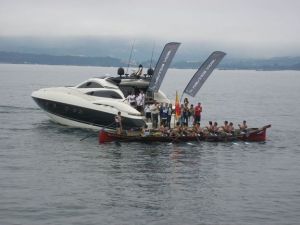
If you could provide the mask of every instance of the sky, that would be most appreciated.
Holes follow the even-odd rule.
[[[292,56],[300,56],[300,0],[294,0],[164,0],[71,0],[0,0],[0,37],[37,37],[41,38],[96,37],[107,38],[114,37],[122,37],[134,39],[146,39],[150,41],[178,41],[184,43],[195,43],[212,46],[216,48],[228,50],[233,53],[241,53],[249,57]]]

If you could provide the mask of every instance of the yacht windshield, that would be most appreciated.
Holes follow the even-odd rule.
[[[117,93],[113,91],[107,90],[103,91],[93,91],[86,93],[89,95],[100,97],[109,98],[118,99],[122,99],[122,96]]]
[[[78,87],[79,88],[103,88],[103,86],[95,82],[87,82],[83,84]]]

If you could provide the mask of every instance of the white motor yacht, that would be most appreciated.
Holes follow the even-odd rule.
[[[52,120],[61,124],[75,127],[96,129],[107,128],[115,129],[115,117],[120,110],[122,118],[122,125],[125,130],[144,127],[145,125],[144,116],[127,102],[125,97],[133,92],[137,94],[142,90],[145,94],[145,100],[149,102],[156,101],[160,103],[168,103],[170,102],[164,93],[159,90],[160,86],[168,68],[180,44],[181,43],[172,42],[165,45],[154,71],[151,67],[146,74],[136,73],[131,75],[125,74],[123,68],[118,69],[118,76],[114,77],[108,77],[92,78],[73,87],[63,87],[45,88],[32,92],[32,97],[35,101],[48,115]]]
[[[123,119],[122,124],[124,129],[140,128],[144,126],[145,124],[143,115],[128,103],[125,97],[130,93],[142,90],[146,93],[149,83],[149,79],[122,79],[118,77],[104,77],[100,78],[91,78],[73,87],[59,87],[45,88],[32,92],[32,97],[39,106],[41,108],[45,111],[52,120],[58,123],[74,127],[97,129],[105,127],[114,129],[115,125],[114,120],[116,114],[120,111]],[[163,92],[159,91],[153,95],[155,101],[168,103],[170,101]]]

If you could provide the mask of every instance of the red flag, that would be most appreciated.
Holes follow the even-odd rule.
[[[176,120],[178,120],[178,118],[179,118],[181,114],[181,110],[180,106],[179,97],[177,92],[176,90],[176,94],[175,107],[175,112]]]

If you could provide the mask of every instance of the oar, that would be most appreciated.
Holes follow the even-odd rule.
[[[82,141],[94,135],[96,133],[91,133],[93,134],[90,134],[87,136],[79,140]]]
[[[201,143],[199,139],[198,134],[196,132],[196,137],[198,144],[202,144]]]
[[[79,140],[82,141],[94,135],[94,133],[93,133],[91,134],[90,134],[87,136]],[[106,126],[102,127],[102,129],[107,128],[114,124],[115,122],[112,123]]]
[[[118,141],[113,142],[118,146],[121,147],[121,143]]]

